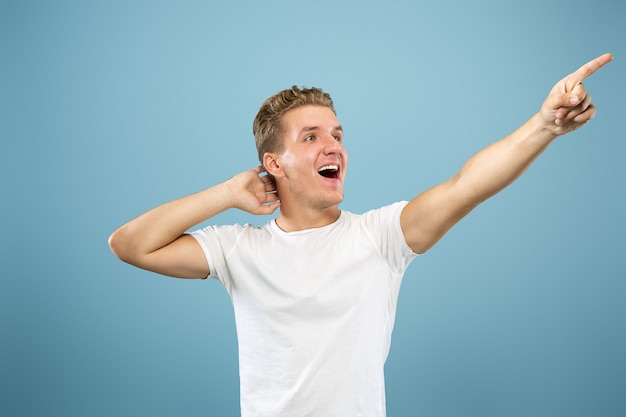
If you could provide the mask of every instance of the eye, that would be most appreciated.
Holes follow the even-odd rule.
[[[339,135],[335,135],[333,136],[336,141],[340,142],[342,141],[342,137]]]
[[[306,142],[310,142],[313,141],[315,137],[312,135],[310,135],[304,138],[305,143]]]

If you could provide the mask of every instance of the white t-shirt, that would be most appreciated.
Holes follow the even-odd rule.
[[[232,298],[238,335],[242,417],[328,417],[385,416],[384,365],[389,350],[399,288],[403,274],[415,255],[405,241],[400,226],[400,213],[407,202],[401,202],[359,215],[343,211],[337,221],[324,227],[288,233],[282,231],[273,220],[261,228],[248,225],[212,226],[192,233],[204,250],[213,276],[221,281]]]

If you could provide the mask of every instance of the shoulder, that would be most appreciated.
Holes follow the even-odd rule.
[[[399,201],[385,206],[370,210],[362,214],[356,214],[349,212],[342,212],[342,217],[344,221],[345,227],[356,227],[374,236],[388,236],[394,239],[402,235],[400,220],[401,214],[408,201]]]
[[[375,221],[384,222],[390,221],[392,222],[399,221],[400,216],[404,208],[408,203],[408,201],[400,201],[378,208],[370,210],[358,216],[365,222],[371,221]]]
[[[355,215],[354,219],[354,223],[358,224],[365,240],[368,240],[387,261],[392,270],[397,271],[403,271],[409,263],[416,255],[407,244],[402,231],[400,218],[404,208],[408,205],[408,201],[400,201],[378,208],[370,210],[360,215]]]
[[[257,226],[250,224],[233,224],[229,225],[212,225],[192,231],[190,234],[198,240],[203,241],[211,240],[228,241],[234,242],[242,238],[252,238],[256,236],[261,236],[269,234],[269,224],[261,226]]]

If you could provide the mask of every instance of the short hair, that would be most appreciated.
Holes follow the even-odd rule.
[[[294,85],[289,89],[281,91],[267,99],[260,108],[253,122],[253,132],[255,139],[259,161],[263,164],[263,157],[266,152],[281,152],[283,144],[280,139],[283,132],[282,125],[282,118],[284,114],[290,110],[307,105],[314,105],[323,106],[331,109],[336,114],[332,100],[329,94],[318,88],[300,88]]]

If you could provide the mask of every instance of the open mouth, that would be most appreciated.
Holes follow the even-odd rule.
[[[339,167],[336,165],[325,165],[318,170],[318,173],[322,176],[326,178],[330,178],[334,179],[339,178]]]

